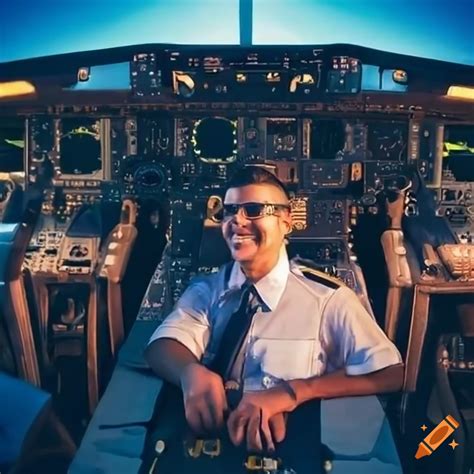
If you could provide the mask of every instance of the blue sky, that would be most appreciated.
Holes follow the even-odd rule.
[[[0,0],[0,62],[53,54],[143,43],[164,42],[202,44],[237,44],[239,40],[238,15],[238,0]],[[254,0],[254,17],[253,36],[255,44],[307,44],[352,43],[384,50],[469,64],[474,64],[474,0]]]

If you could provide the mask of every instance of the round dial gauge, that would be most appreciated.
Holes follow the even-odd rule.
[[[237,156],[237,122],[226,118],[218,117],[208,117],[196,122],[193,129],[191,141],[195,155],[204,163],[219,164],[226,164],[234,162]]]

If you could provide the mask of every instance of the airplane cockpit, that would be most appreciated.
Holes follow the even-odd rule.
[[[151,333],[164,320],[195,275],[214,273],[231,258],[221,232],[226,184],[236,171],[247,166],[260,166],[274,174],[289,190],[293,226],[287,242],[288,256],[316,279],[326,278],[350,288],[401,354],[405,368],[401,391],[377,397],[357,397],[350,401],[322,400],[322,442],[328,449],[322,472],[407,473],[473,473],[474,462],[474,67],[345,44],[282,46],[234,46],[145,44],[0,63],[0,369],[8,380],[24,380],[8,397],[10,405],[30,390],[52,405],[68,447],[67,472],[144,472],[142,454],[161,381],[152,374],[142,357]],[[37,422],[37,411],[25,423],[28,438],[11,459],[0,459],[0,472],[66,472],[19,459],[34,451],[30,425]],[[448,418],[449,435],[435,441],[427,436]],[[287,472],[256,463],[245,468],[262,472]],[[421,442],[431,454],[417,460],[415,453]]]

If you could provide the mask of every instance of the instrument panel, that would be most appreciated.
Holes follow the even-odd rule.
[[[206,53],[199,50],[171,48],[159,53],[139,53],[134,55],[130,68],[132,92],[135,98],[152,98],[170,94],[182,100],[241,100],[251,93],[260,101],[283,100],[313,100],[326,93],[337,94],[354,94],[360,91],[362,79],[362,64],[360,60],[347,55],[334,55],[319,46],[295,49],[254,48],[224,49]]]
[[[386,219],[386,198],[410,189],[413,173],[418,172],[430,187],[439,184],[437,212],[447,220],[461,242],[472,244],[474,215],[472,183],[469,176],[462,178],[455,162],[471,157],[468,144],[442,145],[449,136],[460,132],[432,119],[424,121],[417,117],[366,114],[320,113],[305,114],[265,112],[260,109],[253,112],[191,109],[186,111],[146,111],[123,115],[33,116],[27,120],[27,185],[44,187],[43,215],[52,217],[55,222],[39,229],[35,240],[61,241],[47,250],[33,241],[24,264],[38,274],[89,275],[97,261],[97,242],[69,242],[64,233],[67,224],[83,206],[110,201],[118,202],[131,198],[137,202],[139,214],[141,204],[165,208],[169,219],[170,255],[175,259],[171,271],[175,279],[171,291],[174,299],[178,298],[190,277],[200,268],[214,267],[219,258],[204,258],[201,241],[208,197],[213,196],[222,199],[226,183],[235,170],[244,165],[256,164],[272,171],[285,183],[291,195],[293,227],[289,243],[299,249],[299,257],[316,262],[320,269],[340,278],[357,291],[365,286],[359,282],[353,265],[357,259],[350,251],[351,234],[361,215]],[[405,210],[411,214],[418,212],[415,200]],[[216,246],[215,255],[226,251]],[[156,217],[149,217],[156,229]],[[80,254],[84,248],[90,257]]]
[[[154,116],[61,118],[35,117],[28,120],[30,143],[28,154],[28,184],[50,180],[53,187],[61,187],[64,193],[96,195],[118,200],[122,196],[165,196],[173,182],[189,185],[198,180],[226,180],[236,167],[246,164],[260,164],[271,167],[279,177],[295,192],[312,192],[323,189],[344,191],[352,196],[357,186],[361,194],[384,190],[388,177],[402,173],[407,164],[410,148],[415,146],[408,140],[409,120],[350,119],[319,117],[304,118],[294,117],[201,115],[199,117],[187,116],[166,117]]]
[[[473,244],[474,240],[474,125],[456,124],[447,124],[442,128],[443,136],[442,159],[440,165],[441,181],[437,196],[439,205],[437,211],[438,215],[445,217],[461,243]]]

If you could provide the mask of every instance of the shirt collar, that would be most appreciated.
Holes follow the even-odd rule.
[[[258,281],[255,285],[257,291],[264,304],[272,311],[275,309],[282,296],[286,286],[290,269],[289,262],[285,246],[282,245],[277,263],[270,272]],[[231,289],[241,288],[244,283],[246,278],[238,262],[234,262],[229,279],[228,288]]]

